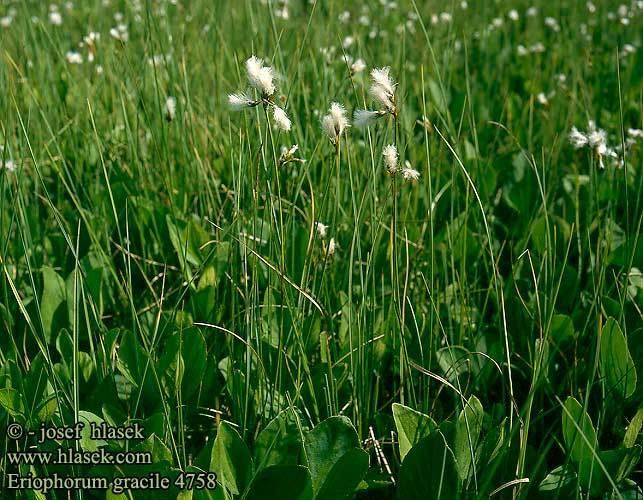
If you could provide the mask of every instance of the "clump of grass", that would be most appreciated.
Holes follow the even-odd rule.
[[[185,3],[156,0],[126,4],[0,4],[3,43],[0,106],[0,265],[1,271],[0,420],[29,429],[94,422],[144,426],[146,442],[68,440],[40,446],[30,436],[2,437],[3,488],[12,473],[49,477],[55,469],[42,464],[17,468],[8,453],[61,448],[151,451],[156,468],[175,481],[166,496],[174,499],[186,485],[176,482],[182,472],[216,472],[221,497],[246,499],[278,488],[285,498],[455,498],[459,496],[640,496],[643,253],[639,236],[643,220],[641,54],[642,7],[636,2],[484,5],[389,2],[360,6],[344,2],[224,2],[215,9],[205,0]],[[137,466],[92,468],[77,465],[60,468],[68,475],[137,476],[148,470]]]

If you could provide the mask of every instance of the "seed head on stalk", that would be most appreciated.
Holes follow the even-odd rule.
[[[275,73],[272,67],[264,65],[263,60],[253,55],[245,62],[248,81],[250,85],[259,95],[256,99],[251,93],[247,92],[232,93],[228,95],[228,101],[230,108],[234,111],[239,111],[257,106],[262,103],[266,110],[271,109],[274,121],[274,125],[278,128],[285,131],[291,131],[292,123],[285,110],[274,102],[274,95],[276,91],[275,78]]]

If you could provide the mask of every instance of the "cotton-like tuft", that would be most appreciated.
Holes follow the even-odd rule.
[[[569,134],[569,138],[570,142],[574,147],[578,149],[584,147],[588,144],[588,138],[585,134],[581,132],[574,126]]]
[[[336,143],[347,128],[350,126],[348,118],[346,115],[346,109],[340,103],[333,102],[329,110],[329,113],[322,118],[322,127],[331,140]]]
[[[256,89],[266,96],[270,96],[274,94],[275,90],[274,79],[274,73],[271,67],[263,65],[263,60],[258,58],[253,55],[246,62],[246,66],[248,79],[252,87]]]
[[[165,113],[165,117],[167,121],[171,121],[175,118],[176,110],[176,98],[172,96],[168,96],[165,103],[164,109]]]
[[[401,172],[403,179],[409,181],[413,182],[418,180],[420,176],[420,172],[412,168],[410,162],[406,161],[404,167]]]
[[[379,118],[383,114],[377,111],[367,110],[355,110],[353,117],[353,124],[358,128],[365,128],[373,124],[377,118]]]
[[[320,222],[315,222],[315,227],[316,231],[320,238],[325,239],[327,236],[328,226]]]
[[[228,94],[228,102],[232,110],[239,111],[253,106],[257,104],[255,100],[246,94],[242,93],[237,94]]]
[[[385,67],[383,68],[376,68],[371,71],[371,77],[373,81],[373,85],[381,86],[390,96],[393,96],[395,92],[395,84],[390,76],[390,67]]]
[[[389,173],[393,174],[397,172],[398,166],[398,152],[396,146],[391,144],[384,147],[383,151],[383,155],[386,167]]]
[[[291,127],[291,121],[284,110],[278,106],[274,105],[273,108],[273,116],[276,126],[280,129],[286,131],[290,131]]]

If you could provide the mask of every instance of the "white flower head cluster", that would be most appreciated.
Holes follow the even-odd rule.
[[[359,128],[369,127],[378,118],[387,114],[397,116],[396,97],[396,90],[397,84],[391,79],[389,66],[381,68],[376,68],[371,71],[371,84],[369,92],[372,97],[381,108],[378,110],[356,110],[354,114],[354,124]]]
[[[587,147],[594,151],[598,158],[600,168],[605,169],[604,158],[610,158],[618,161],[618,156],[615,150],[609,147],[607,143],[607,134],[605,130],[597,128],[594,121],[590,120],[588,124],[588,130],[584,133],[574,126],[571,130],[568,137],[571,144],[577,149],[579,149]]]
[[[297,157],[296,155],[299,149],[299,145],[295,144],[289,147],[282,146],[280,156],[278,162],[280,167],[290,163],[305,163],[306,161],[305,159]]]
[[[83,62],[83,58],[81,54],[75,51],[68,51],[65,56],[66,59],[69,64],[82,64]]]
[[[264,66],[262,58],[260,59],[253,55],[246,62],[246,67],[248,79],[251,86],[261,92],[263,96],[269,97],[273,95],[276,89],[274,82],[274,72],[271,66]]]
[[[382,106],[389,112],[395,113],[395,88],[397,84],[393,82],[390,76],[390,68],[389,67],[372,69],[371,73],[372,83],[370,89],[371,96]]]
[[[292,128],[292,123],[285,110],[275,103],[273,97],[276,91],[275,78],[275,73],[272,67],[264,65],[263,60],[253,55],[245,63],[248,81],[251,87],[255,89],[260,95],[260,98],[255,98],[249,93],[244,92],[238,93],[233,93],[228,95],[228,101],[230,108],[234,111],[238,111],[263,104],[266,109],[271,108],[273,118],[275,126],[280,129],[288,132]]]
[[[336,241],[334,237],[328,241],[328,245],[326,247],[325,245],[326,256],[328,257],[332,257],[336,252],[339,248],[339,244]]]
[[[387,169],[390,174],[395,174],[398,170],[398,162],[399,158],[397,149],[395,145],[390,144],[385,146],[382,153],[384,160],[385,165]]]
[[[58,26],[62,25],[63,21],[63,19],[61,13],[56,9],[58,8],[50,5],[49,20],[50,24],[54,26]]]
[[[290,131],[292,123],[290,119],[286,113],[282,108],[278,106],[273,104],[272,106],[273,116],[274,121],[277,127],[282,130],[286,131]]]
[[[353,62],[350,66],[350,70],[352,75],[355,75],[362,72],[366,69],[366,64],[364,60],[360,58],[359,58]]]
[[[12,159],[8,159],[4,160],[0,159],[0,170],[3,169],[11,173],[15,172],[17,168],[17,166],[16,162]]]
[[[327,236],[328,230],[328,226],[320,222],[315,222],[315,228],[318,235],[321,239],[325,239]]]
[[[384,160],[385,167],[390,175],[395,175],[400,174],[405,181],[414,182],[418,180],[420,176],[420,172],[412,168],[411,164],[407,159],[404,163],[403,167],[399,167],[399,155],[396,145],[390,144],[385,146],[382,153]]]
[[[420,172],[412,168],[411,164],[407,159],[404,166],[401,171],[401,174],[404,180],[408,181],[413,182],[418,180],[420,176]]]
[[[171,122],[175,118],[176,112],[176,98],[172,96],[168,96],[165,101],[164,110],[166,121]]]
[[[111,37],[115,39],[124,43],[129,40],[129,33],[127,25],[123,24],[124,23],[120,23],[115,27],[111,28],[109,32]]]
[[[322,128],[328,136],[333,144],[337,145],[345,131],[350,125],[348,117],[346,115],[346,110],[344,106],[336,102],[333,102],[330,107],[328,114],[322,118]]]

